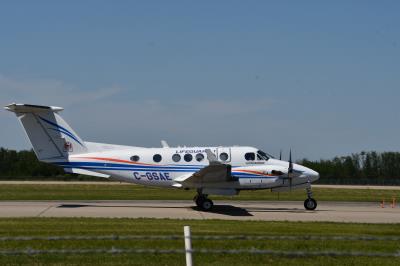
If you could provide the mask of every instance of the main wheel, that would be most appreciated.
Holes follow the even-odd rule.
[[[198,207],[201,208],[204,200],[207,200],[205,199],[207,198],[202,195],[196,195],[194,199],[195,202]]]
[[[201,205],[199,207],[204,211],[208,211],[212,209],[213,205],[213,204],[212,200],[205,198],[201,203]]]
[[[312,198],[309,198],[304,201],[304,206],[306,210],[315,210],[317,207],[317,202],[316,200]]]

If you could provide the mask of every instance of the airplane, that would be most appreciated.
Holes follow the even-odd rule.
[[[318,202],[313,198],[311,183],[319,179],[319,175],[316,171],[292,162],[291,150],[288,162],[278,159],[255,147],[241,146],[198,147],[170,147],[166,141],[162,141],[162,148],[149,148],[106,144],[83,141],[58,113],[64,109],[60,107],[13,103],[6,106],[6,110],[14,112],[20,121],[32,145],[38,160],[64,168],[65,172],[113,179],[119,181],[157,187],[185,189],[195,189],[197,193],[193,200],[199,209],[205,211],[211,211],[214,204],[208,195],[237,195],[243,190],[253,190],[270,189],[275,192],[288,191],[295,189],[305,188],[307,195],[304,205],[306,210],[315,210]]]

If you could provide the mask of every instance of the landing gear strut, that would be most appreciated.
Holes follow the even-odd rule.
[[[304,201],[304,206],[306,210],[315,210],[317,207],[317,202],[313,197],[312,191],[311,188],[311,183],[308,179],[308,186],[306,188],[308,198]]]
[[[212,209],[213,205],[213,201],[207,198],[208,195],[202,194],[200,190],[198,190],[198,194],[193,199],[196,204],[200,209],[204,211],[208,211]]]

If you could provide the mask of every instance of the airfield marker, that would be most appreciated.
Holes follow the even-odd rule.
[[[185,246],[186,262],[186,266],[193,266],[192,253],[191,236],[190,226],[184,226],[184,236]]]

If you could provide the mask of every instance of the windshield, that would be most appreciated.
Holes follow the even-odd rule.
[[[266,161],[270,159],[270,158],[274,158],[273,156],[264,152],[260,150],[258,150],[257,153],[257,159],[260,160],[264,160]]]

